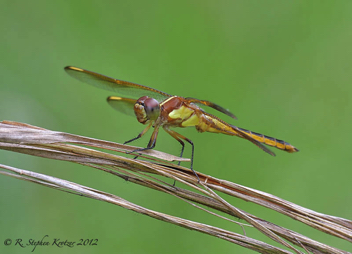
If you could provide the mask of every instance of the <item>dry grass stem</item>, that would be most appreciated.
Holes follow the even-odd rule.
[[[298,233],[259,218],[236,207],[218,195],[215,191],[245,200],[266,207],[328,234],[352,242],[352,221],[316,212],[287,201],[273,195],[197,172],[201,181],[199,184],[197,179],[190,169],[170,163],[174,161],[187,161],[189,160],[153,150],[143,151],[138,159],[129,158],[125,152],[135,151],[136,147],[59,132],[49,130],[17,122],[3,121],[0,125],[0,149],[53,159],[69,161],[92,167],[106,172],[134,183],[166,193],[181,199],[198,208],[231,222],[237,223],[242,227],[249,226],[253,227],[280,244],[282,248],[276,247],[250,237],[216,227],[180,218],[155,211],[136,205],[115,195],[97,190],[58,178],[12,167],[0,165],[0,174],[36,183],[52,188],[118,205],[145,215],[190,229],[196,230],[234,243],[261,253],[350,253],[316,241]],[[173,186],[153,176],[159,175],[173,179],[190,187],[195,191],[192,191]],[[223,216],[220,212],[235,218],[243,220],[247,223],[239,223]],[[112,154],[92,149],[97,148],[118,152],[122,155]],[[203,207],[211,208],[220,213],[212,212]]]

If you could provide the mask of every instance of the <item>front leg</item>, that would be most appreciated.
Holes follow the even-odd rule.
[[[149,130],[152,125],[152,122],[150,122],[146,128],[139,134],[138,135],[138,136],[132,139],[125,142],[123,143],[125,144],[129,143],[140,138]],[[136,159],[142,154],[140,154],[136,156],[133,158]],[[127,152],[125,153],[127,154],[129,154],[136,151],[134,150],[135,151]]]
[[[143,151],[147,150],[152,149],[155,147],[158,134],[158,132],[160,125],[158,125],[154,127],[154,130],[151,137],[149,142],[146,148],[142,148],[136,149],[132,151],[126,153],[128,154],[136,152]],[[137,139],[136,137],[135,139]],[[149,130],[149,127],[148,128]]]
[[[149,123],[147,127],[139,134],[138,135],[138,136],[132,139],[125,142],[123,143],[125,144],[129,143],[140,138],[149,130],[152,125],[152,121],[151,123]]]

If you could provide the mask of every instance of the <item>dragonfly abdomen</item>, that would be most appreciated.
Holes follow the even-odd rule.
[[[291,153],[299,151],[299,150],[290,144],[284,141],[258,133],[254,132],[241,128],[233,126],[236,129],[246,134],[259,142],[263,143],[270,146],[275,147],[281,150],[287,151],[287,152]]]
[[[275,155],[269,149],[265,149],[265,147],[260,145],[259,142],[291,153],[299,150],[285,141],[254,132],[241,128],[231,125],[212,115],[203,113],[200,118],[198,125],[196,125],[196,129],[200,132],[205,132],[220,133],[233,136],[236,136],[247,139],[253,143],[258,142],[257,146],[258,146],[263,150],[267,152],[272,155]],[[249,139],[254,139],[252,141]]]

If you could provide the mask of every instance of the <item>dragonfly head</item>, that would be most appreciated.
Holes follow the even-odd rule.
[[[159,117],[160,113],[160,107],[159,102],[155,99],[151,98],[147,96],[143,96],[137,100],[134,106],[135,115],[136,115],[139,122],[143,124],[145,124],[150,120],[155,120]]]

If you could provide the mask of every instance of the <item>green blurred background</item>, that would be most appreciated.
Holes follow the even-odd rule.
[[[230,109],[240,119],[236,121],[220,114],[223,119],[240,127],[285,140],[300,149],[300,153],[290,154],[276,150],[277,157],[271,157],[247,141],[235,137],[206,133],[200,134],[193,128],[179,130],[195,142],[195,169],[207,174],[267,192],[319,212],[352,219],[351,157],[352,27],[352,1],[344,1],[101,1],[1,1],[0,12],[0,120],[19,121],[54,130],[119,142],[123,142],[137,135],[144,128],[134,118],[123,115],[110,108],[104,99],[113,94],[76,81],[62,70],[67,65],[77,66],[113,77],[146,85],[173,94],[210,100]],[[253,253],[248,250],[225,241],[161,222],[106,203],[79,197],[7,177],[0,176],[0,249],[2,253],[22,253],[30,251],[13,246],[5,247],[2,242],[7,238],[40,239],[45,236],[76,241],[81,238],[99,238],[98,246],[69,248],[37,247],[36,253],[99,253],[115,251],[119,253],[229,253]],[[193,220],[242,232],[239,226],[222,221],[194,208],[175,198],[140,187],[89,168],[66,162],[55,161],[8,152],[0,151],[0,163],[7,165],[52,175],[115,194],[148,208]],[[309,228],[298,222],[261,207],[232,198],[229,202],[253,214],[339,248],[352,251],[351,244]],[[180,149],[179,144],[165,133],[160,133],[156,149],[178,155]],[[248,236],[272,243],[268,238],[253,230],[247,229]],[[150,136],[144,138],[133,145],[145,146]],[[185,156],[190,156],[190,147],[186,146]]]

